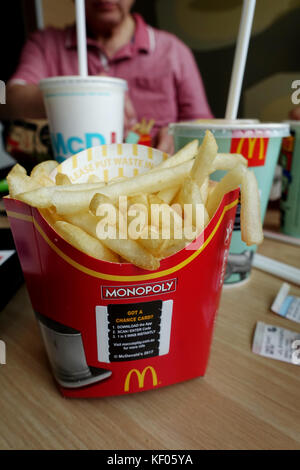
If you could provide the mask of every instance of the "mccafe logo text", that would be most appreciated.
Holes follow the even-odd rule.
[[[165,281],[159,281],[154,283],[124,286],[102,286],[101,291],[101,295],[102,299],[112,300],[121,298],[124,299],[157,295],[172,292],[176,290],[176,279],[172,279]]]

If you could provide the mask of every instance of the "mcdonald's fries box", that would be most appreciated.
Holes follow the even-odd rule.
[[[239,194],[237,189],[225,195],[215,214],[203,232],[196,240],[177,253],[161,260],[159,270],[148,271],[127,263],[112,263],[96,259],[83,253],[63,239],[46,220],[39,210],[15,199],[6,198],[5,204],[34,312],[37,319],[53,375],[62,394],[67,397],[100,397],[125,394],[159,388],[204,375],[207,367],[213,333],[225,272],[236,208]]]

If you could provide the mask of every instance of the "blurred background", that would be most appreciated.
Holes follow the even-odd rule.
[[[293,106],[291,102],[291,82],[299,77],[300,66],[299,59],[300,37],[299,31],[300,15],[300,0],[257,0],[255,16],[245,74],[239,117],[256,118],[266,121],[279,121],[287,118],[288,112]],[[141,13],[149,24],[174,33],[191,48],[201,71],[212,110],[216,117],[224,117],[235,46],[241,12],[242,0],[136,0],[134,10]],[[75,16],[73,0],[16,0],[2,4],[1,25],[0,33],[2,46],[0,78],[6,82],[16,67],[21,49],[28,34],[38,28],[38,20],[36,16],[36,6],[42,4],[43,14],[39,20],[43,26],[52,26],[61,27],[74,22]]]

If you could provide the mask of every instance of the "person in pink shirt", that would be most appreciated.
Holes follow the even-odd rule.
[[[152,133],[155,147],[167,152],[172,152],[173,138],[167,134],[168,123],[201,118],[213,118],[206,97],[202,79],[190,49],[174,35],[154,28],[146,24],[140,15],[130,13],[134,0],[86,0],[86,7],[88,59],[88,75],[107,75],[124,79],[128,82],[128,94],[125,106],[125,133],[143,117],[156,120]],[[45,110],[41,92],[38,87],[39,80],[48,77],[78,74],[76,30],[74,25],[62,30],[50,28],[34,33],[24,46],[18,68],[7,84],[6,118],[45,118]]]

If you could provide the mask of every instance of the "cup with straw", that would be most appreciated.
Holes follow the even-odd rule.
[[[243,4],[240,24],[236,47],[225,115],[225,119],[199,120],[191,122],[170,124],[169,128],[174,137],[175,150],[182,148],[186,143],[195,138],[201,143],[204,137],[206,129],[210,129],[216,139],[218,146],[218,151],[222,153],[232,153],[241,154],[248,160],[248,167],[254,171],[258,183],[261,200],[261,217],[263,222],[266,210],[275,170],[281,146],[282,138],[289,135],[289,128],[288,124],[268,123],[261,123],[257,120],[245,119],[237,119],[238,110],[253,20],[255,9],[255,0],[244,0]],[[249,247],[241,240],[240,221],[240,210],[238,206],[232,238],[225,279],[225,284],[232,285],[239,285],[250,278],[253,255],[256,250],[256,246]],[[224,173],[217,170],[213,175],[214,180],[220,180]]]
[[[49,124],[52,144],[55,158],[60,162],[83,150],[94,146],[113,143],[121,143],[123,139],[124,115],[124,99],[127,88],[127,82],[122,79],[105,76],[88,76],[88,67],[85,15],[85,7],[84,0],[75,0],[76,10],[77,40],[78,58],[78,76],[51,77],[40,81],[39,85],[42,90]]]

